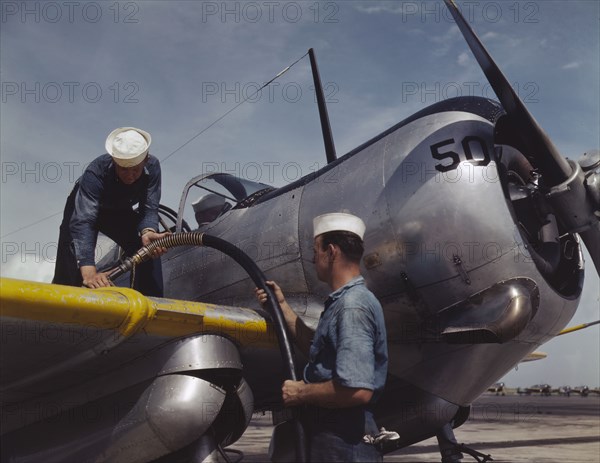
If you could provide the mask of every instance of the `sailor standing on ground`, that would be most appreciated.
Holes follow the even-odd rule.
[[[373,294],[366,288],[364,279],[360,274],[360,262],[363,252],[363,237],[366,226],[360,218],[346,213],[331,213],[314,218],[314,262],[318,278],[329,285],[332,291],[325,302],[325,307],[315,332],[309,329],[287,303],[280,287],[272,281],[268,282],[281,305],[290,334],[309,361],[304,370],[304,381],[285,381],[282,388],[284,406],[306,405],[302,420],[308,438],[310,461],[319,462],[381,461],[381,455],[369,437],[379,434],[371,410],[384,388],[388,359],[385,327],[382,307]],[[265,304],[267,298],[265,290],[256,289],[258,301]]]
[[[77,181],[66,203],[60,231],[53,283],[94,288],[111,286],[107,273],[98,272],[95,265],[95,250],[98,232],[102,232],[122,247],[127,256],[131,256],[141,247],[168,234],[158,232],[158,210],[161,192],[161,172],[159,160],[148,153],[152,138],[148,132],[132,127],[124,127],[113,130],[106,139],[105,146],[108,154],[103,154],[92,161]],[[137,266],[134,288],[146,295],[161,296],[163,292],[162,271],[160,259],[154,259]],[[166,249],[157,249],[154,258],[164,253]],[[137,210],[132,209],[137,204]]]

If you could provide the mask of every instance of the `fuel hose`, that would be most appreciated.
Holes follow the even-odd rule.
[[[257,287],[264,290],[267,296],[266,307],[273,318],[274,324],[284,368],[287,377],[292,380],[297,381],[295,356],[281,307],[270,286],[266,285],[266,278],[264,274],[252,259],[243,251],[231,243],[217,237],[200,232],[190,232],[169,235],[154,241],[138,250],[132,257],[127,258],[117,267],[108,272],[108,278],[112,281],[127,272],[132,270],[138,265],[150,259],[153,255],[155,250],[161,248],[172,248],[180,246],[203,246],[217,249],[235,260],[247,273]],[[296,417],[294,418],[296,433],[296,461],[301,462],[307,462],[305,433],[301,421]]]

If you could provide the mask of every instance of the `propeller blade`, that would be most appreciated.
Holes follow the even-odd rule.
[[[522,154],[531,159],[542,175],[541,180],[548,191],[552,188],[565,183],[575,172],[564,157],[559,152],[546,134],[526,108],[510,84],[459,10],[454,0],[444,0],[455,21],[472,52],[507,114],[510,124],[511,130],[519,137],[519,141],[525,150]],[[594,211],[598,207],[584,188],[579,197],[571,197],[571,205],[578,213],[569,210],[569,205],[563,204],[557,210],[558,217],[568,230],[577,230],[589,251],[597,271],[600,275],[600,224],[594,220]],[[590,226],[580,230],[581,217],[590,218]],[[569,179],[575,183],[582,184],[583,176],[578,179]]]
[[[456,23],[495,93],[506,111],[524,146],[527,150],[525,155],[535,160],[536,166],[540,168],[545,184],[550,187],[562,183],[568,178],[572,171],[565,158],[560,154],[546,134],[526,108],[510,84],[459,10],[454,0],[444,0]]]

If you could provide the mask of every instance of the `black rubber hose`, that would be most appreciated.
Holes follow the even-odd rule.
[[[202,238],[204,234],[200,232],[193,232],[189,233],[182,233],[169,235],[154,241],[138,250],[136,254],[131,257],[127,258],[117,267],[109,271],[108,278],[113,281],[128,271],[132,269],[134,265],[138,265],[150,259],[155,249],[160,248],[171,248],[179,246],[188,245],[203,246]]]
[[[266,278],[264,274],[252,259],[244,252],[234,245],[220,238],[199,232],[172,234],[154,241],[141,249],[133,256],[127,259],[119,266],[109,272],[108,279],[114,280],[137,265],[151,258],[153,251],[157,248],[170,248],[185,245],[207,246],[219,250],[233,259],[246,271],[257,287],[263,289],[267,295],[266,305],[273,318],[281,355],[288,378],[292,380],[297,381],[295,356],[290,339],[281,307],[271,288],[266,283]],[[300,462],[307,462],[306,447],[306,441],[303,427],[301,421],[296,418],[295,423],[297,436],[296,447],[296,459]]]
[[[284,360],[287,375],[291,380],[298,381],[295,366],[295,356],[291,344],[282,310],[270,286],[266,285],[266,278],[263,273],[253,260],[244,252],[232,244],[220,238],[210,235],[205,234],[202,239],[205,246],[214,248],[224,253],[236,261],[249,275],[257,287],[265,290],[267,297],[267,305],[271,314],[274,319],[282,357]]]
[[[232,244],[220,238],[210,235],[204,234],[202,240],[204,245],[217,249],[235,260],[248,274],[252,279],[255,285],[265,291],[267,295],[267,305],[275,321],[275,327],[280,349],[281,356],[287,371],[287,376],[292,380],[297,381],[295,356],[288,333],[284,316],[281,307],[270,286],[266,285],[266,278],[264,274],[252,259],[244,252]],[[301,422],[296,416],[293,421],[296,428],[296,460],[299,462],[306,462],[307,458],[305,433]]]

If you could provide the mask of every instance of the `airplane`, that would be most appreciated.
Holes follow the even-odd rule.
[[[552,388],[550,393],[557,393],[560,395],[564,395],[569,396],[573,393],[578,394],[582,397],[587,397],[592,390],[588,386],[584,385],[574,387],[568,386],[564,386],[557,388]]]
[[[590,388],[586,385],[582,385],[580,386],[574,387],[569,390],[571,391],[569,392],[578,394],[582,397],[586,397],[588,396],[590,392]]]
[[[537,384],[526,388],[522,392],[526,394],[527,395],[535,394],[539,394],[543,396],[550,396],[552,391],[552,387],[548,384]]]
[[[586,153],[579,162],[564,159],[534,120],[451,0],[444,0],[500,101],[464,96],[432,104],[337,159],[327,136],[327,166],[280,189],[221,173],[193,177],[184,188],[178,210],[161,207],[163,229],[174,231],[174,241],[185,233],[215,237],[233,244],[285,290],[289,303],[309,326],[316,326],[329,289],[317,279],[312,263],[312,217],[326,212],[349,211],[367,222],[363,276],[384,307],[390,361],[386,389],[376,408],[377,423],[401,435],[386,451],[394,451],[434,436],[449,423],[456,428],[468,419],[471,403],[536,348],[554,337],[565,327],[577,309],[585,275],[580,236],[599,270],[600,152]],[[212,248],[187,245],[171,248],[162,258],[166,298],[148,298],[125,287],[94,290],[1,279],[2,321],[2,461],[196,461],[211,455],[226,456],[226,448],[242,435],[255,411],[272,410],[279,421],[287,418],[281,407],[280,386],[288,366],[280,350],[274,314],[258,306],[252,293],[255,283],[237,263]],[[231,207],[209,223],[197,228],[191,205],[199,193],[220,195]],[[111,268],[119,263],[118,248],[98,264]],[[128,274],[114,281],[128,287]]]
[[[504,396],[506,395],[505,390],[504,391],[505,386],[504,382],[497,382],[487,388],[487,392],[491,392],[497,394],[495,395],[500,395]]]
[[[566,386],[562,386],[558,388],[554,388],[552,389],[552,393],[557,393],[558,395],[565,396],[569,397],[572,391],[572,390],[571,386],[567,385]]]

